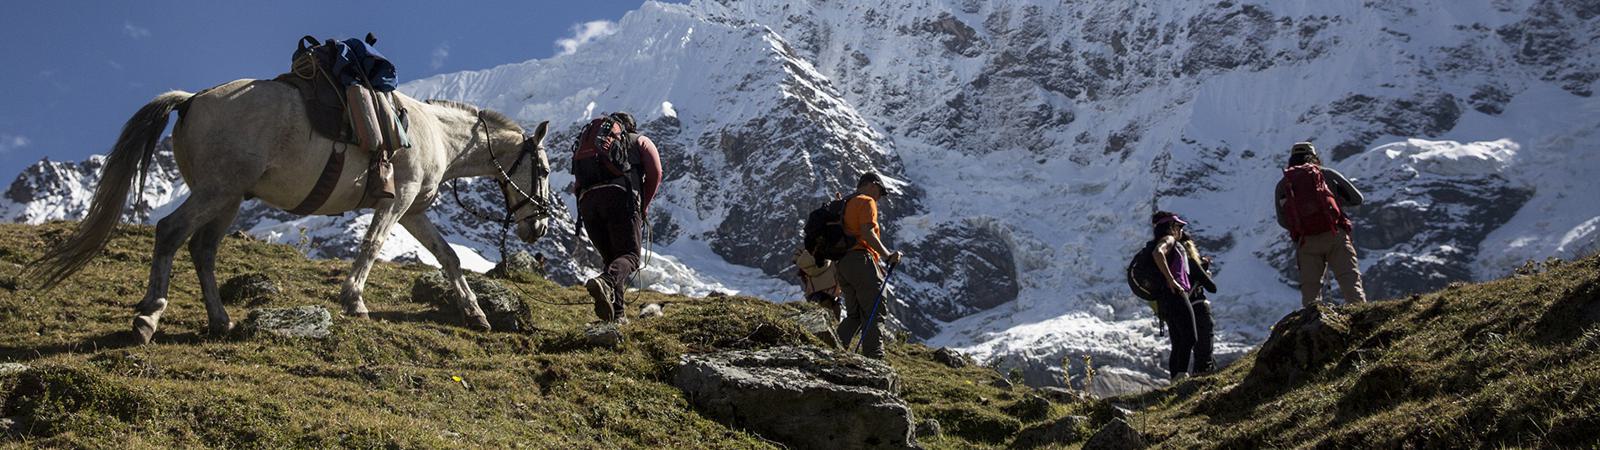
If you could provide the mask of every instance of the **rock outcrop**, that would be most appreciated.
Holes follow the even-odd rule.
[[[684,391],[690,402],[706,416],[730,426],[749,430],[766,438],[798,448],[915,448],[913,415],[907,404],[897,397],[899,378],[887,364],[855,355],[812,347],[780,347],[760,350],[745,350],[683,356],[673,375],[673,384]]]

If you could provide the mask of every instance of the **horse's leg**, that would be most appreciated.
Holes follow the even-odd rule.
[[[215,216],[199,228],[189,242],[189,249],[198,277],[204,302],[207,310],[209,332],[213,335],[224,335],[234,327],[221,301],[215,277],[215,267],[216,255],[221,242],[235,217],[242,199],[236,198],[229,203],[219,207]]]
[[[226,202],[219,202],[217,197],[211,197],[195,192],[172,213],[157,223],[155,243],[146,297],[136,306],[137,314],[133,321],[133,329],[141,344],[149,343],[158,328],[160,319],[168,303],[167,296],[170,280],[173,259],[177,251],[195,230],[197,225],[213,216],[220,203],[224,207]]]
[[[345,310],[345,314],[360,318],[367,318],[369,312],[362,298],[365,282],[381,248],[404,209],[397,206],[401,203],[395,199],[383,199],[378,201],[368,228],[359,247],[351,272],[342,286],[340,300]]]
[[[447,279],[451,282],[457,294],[458,306],[462,309],[468,327],[487,331],[491,328],[486,316],[480,308],[475,295],[471,290],[460,267],[459,257],[423,211],[415,211],[407,214],[400,219],[400,223],[433,254],[442,267]]]

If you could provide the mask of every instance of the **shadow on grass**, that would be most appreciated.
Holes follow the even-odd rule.
[[[80,353],[93,353],[105,350],[131,347],[136,345],[136,339],[131,331],[117,331],[105,333],[75,342],[38,346],[27,345],[23,346],[0,346],[0,360],[15,361],[26,361],[45,358],[61,354]],[[157,334],[157,342],[170,342],[173,337],[165,335]]]

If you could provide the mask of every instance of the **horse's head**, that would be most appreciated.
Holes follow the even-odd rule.
[[[550,122],[546,121],[539,124],[532,135],[516,137],[520,143],[516,151],[516,159],[506,175],[509,182],[500,184],[508,210],[516,225],[515,234],[526,243],[533,243],[547,232],[551,214],[556,206],[549,183],[550,167],[543,142]]]

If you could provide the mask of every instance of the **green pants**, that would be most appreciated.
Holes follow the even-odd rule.
[[[871,255],[863,250],[851,250],[837,263],[838,271],[838,282],[844,297],[844,309],[847,316],[840,323],[836,332],[841,343],[848,349],[861,330],[873,310],[874,304],[884,284],[884,279]],[[883,355],[881,330],[877,325],[888,315],[887,305],[878,305],[874,323],[867,326],[861,345],[863,355],[881,359]]]

